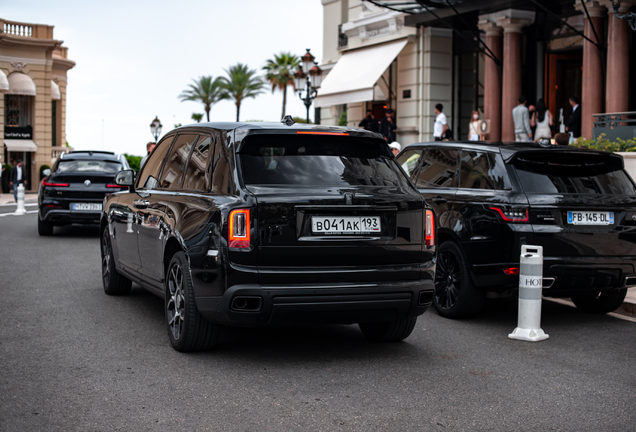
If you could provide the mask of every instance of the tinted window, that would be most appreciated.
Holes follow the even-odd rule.
[[[224,137],[219,140],[213,157],[212,176],[212,192],[228,194],[232,194],[234,191],[234,183],[232,180],[233,166],[232,151],[230,145],[231,142],[229,133],[221,136]]]
[[[197,135],[193,134],[179,134],[167,158],[159,180],[158,188],[167,189],[180,189],[182,185],[184,172],[188,158],[193,146],[197,139]]]
[[[489,152],[479,152],[462,150],[461,163],[460,188],[487,189],[495,189],[500,190],[511,189],[510,182],[501,155],[497,153]]]
[[[174,135],[169,137],[165,138],[157,145],[151,155],[142,168],[136,186],[144,189],[154,189],[157,187],[159,175],[166,155],[169,150],[174,139]]]
[[[538,155],[523,155],[517,158],[514,163],[519,178],[526,193],[558,194],[587,194],[636,195],[636,188],[625,172],[619,159],[614,157],[582,154],[540,154]]]
[[[208,136],[200,136],[196,144],[188,162],[183,187],[185,189],[203,191],[208,191],[210,186],[210,170],[207,169],[210,156],[214,151],[214,140]]]
[[[452,149],[431,148],[428,152],[426,158],[418,175],[416,183],[418,188],[445,187],[451,187],[453,184],[453,179],[457,169],[458,150]]]
[[[243,179],[246,184],[340,185],[351,185],[408,186],[408,182],[389,153],[384,141],[376,139],[365,139],[352,137],[281,135],[260,135],[246,138],[240,156]]]
[[[424,150],[422,149],[407,149],[397,157],[398,162],[409,176],[410,178],[414,173],[418,166],[423,154]]]
[[[123,169],[122,164],[118,162],[98,160],[60,160],[56,171],[57,173],[68,172],[91,173],[110,173],[115,174]]]

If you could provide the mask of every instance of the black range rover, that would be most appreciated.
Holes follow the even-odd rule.
[[[628,287],[636,285],[636,186],[624,169],[622,157],[616,154],[561,146],[542,146],[538,144],[460,143],[428,143],[409,145],[396,158],[437,215],[438,256],[434,303],[441,315],[454,318],[475,315],[481,310],[487,292],[508,293],[518,287],[520,250],[522,244],[543,246],[544,262],[544,277],[553,279],[553,284],[542,291],[544,296],[571,297],[577,307],[590,312],[606,313],[615,310],[622,304]]]
[[[215,344],[219,325],[253,326],[304,323],[358,323],[364,335],[373,340],[390,341],[405,339],[412,331],[418,317],[431,305],[434,285],[435,234],[433,212],[405,176],[380,135],[357,129],[300,125],[289,123],[205,123],[182,127],[167,134],[156,147],[136,179],[131,171],[124,171],[117,176],[117,184],[130,186],[130,190],[110,195],[105,199],[101,222],[101,241],[104,290],[108,294],[128,294],[133,281],[165,300],[165,316],[170,342],[179,351],[203,350]]]

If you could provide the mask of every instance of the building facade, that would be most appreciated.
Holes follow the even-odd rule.
[[[0,18],[0,128],[4,132],[0,136],[1,160],[2,164],[11,164],[19,159],[23,160],[27,181],[26,190],[37,190],[41,168],[45,165],[50,166],[52,161],[59,153],[67,151],[65,133],[67,73],[76,64],[67,58],[68,48],[62,46],[63,42],[53,38],[53,26],[38,24],[21,23]]]
[[[636,71],[636,58],[633,54],[636,32],[631,30],[625,15],[635,11],[636,1],[526,0],[421,1],[397,0],[322,0],[324,11],[324,55],[322,67],[327,73],[316,100],[322,123],[337,125],[345,112],[348,126],[357,126],[367,109],[372,109],[378,121],[384,114],[384,107],[391,107],[395,112],[398,141],[403,145],[418,141],[433,140],[434,105],[442,103],[455,139],[467,139],[472,111],[477,110],[490,126],[486,138],[490,140],[514,141],[512,110],[522,94],[532,105],[542,98],[555,118],[554,130],[558,131],[561,112],[565,122],[573,111],[568,99],[574,95],[581,101],[582,137],[592,138],[594,114],[636,111],[636,85],[629,85],[630,70]]]

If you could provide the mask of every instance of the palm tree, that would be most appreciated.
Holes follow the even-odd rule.
[[[183,101],[190,101],[201,102],[204,106],[208,123],[211,120],[209,115],[212,105],[223,99],[227,98],[222,85],[222,78],[218,77],[214,79],[212,76],[202,76],[197,80],[193,79],[194,84],[189,84],[189,89],[183,91],[179,97]]]
[[[269,81],[272,86],[272,94],[277,88],[283,92],[283,101],[281,118],[283,118],[285,114],[287,95],[287,88],[290,84],[294,88],[294,73],[298,68],[301,60],[296,56],[290,53],[281,52],[279,55],[274,55],[274,59],[269,59],[263,68],[266,72],[265,78]]]
[[[249,98],[253,98],[264,91],[265,83],[262,78],[256,75],[256,70],[250,69],[244,64],[239,63],[224,70],[228,76],[221,78],[226,97],[234,100],[237,108],[236,121],[239,121],[240,108],[242,100]]]

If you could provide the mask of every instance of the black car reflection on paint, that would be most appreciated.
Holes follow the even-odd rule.
[[[321,323],[358,324],[365,336],[373,340],[390,341],[405,339],[413,329],[417,318],[431,306],[435,273],[434,214],[403,173],[380,135],[357,129],[280,123],[204,123],[179,128],[167,134],[157,145],[136,179],[130,170],[119,173],[117,183],[130,186],[130,190],[107,196],[101,219],[102,268],[106,294],[128,294],[133,281],[165,300],[165,314],[170,344],[179,351],[203,350],[215,345],[219,325],[252,326]]]
[[[127,188],[115,184],[115,177],[118,172],[130,168],[124,155],[103,151],[73,151],[59,156],[54,163],[52,168],[41,182],[39,186],[38,197],[38,233],[43,236],[51,235],[55,226],[74,224],[99,224],[104,197],[110,193],[116,192]]]
[[[544,278],[552,278],[544,287],[543,295],[553,297],[571,297],[576,306],[590,312],[605,313],[615,310],[622,304],[628,287],[636,285],[636,190],[634,182],[625,171],[622,158],[616,154],[569,147],[528,144],[476,143],[472,142],[410,144],[396,158],[426,200],[432,205],[437,216],[438,257],[434,301],[436,309],[444,316],[455,318],[474,315],[480,311],[487,293],[511,294],[518,287],[521,244],[543,246],[544,262]]]

